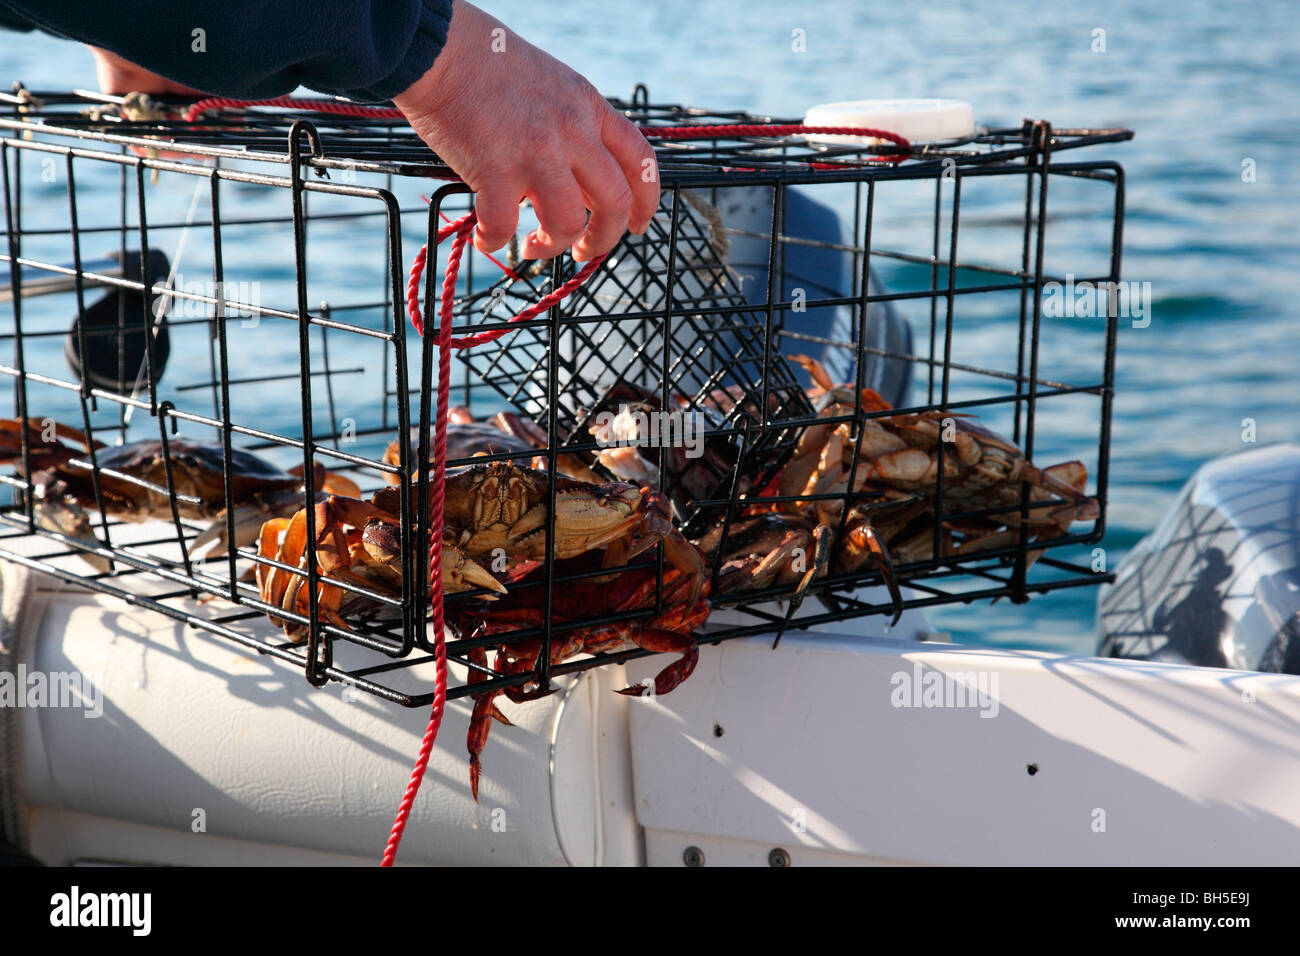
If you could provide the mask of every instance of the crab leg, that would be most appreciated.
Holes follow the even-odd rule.
[[[96,449],[105,447],[102,442],[88,438],[85,433],[70,426],[51,421],[48,427],[52,427],[54,438],[47,442],[44,437],[47,419],[28,417],[25,423],[17,419],[0,419],[0,463],[7,464],[17,460],[21,453],[21,442],[20,431],[26,429],[29,447],[34,453],[44,448],[47,452],[59,449],[71,453],[58,439],[65,439],[78,443],[88,452],[93,444]]]
[[[99,546],[103,544],[95,536],[91,529],[89,517],[83,509],[57,499],[38,501],[34,508],[34,517],[39,527],[66,535],[93,546]],[[109,561],[101,556],[83,552],[80,557],[101,573],[108,573],[112,569]]]
[[[630,641],[645,650],[657,652],[681,653],[683,657],[662,669],[655,679],[653,692],[656,696],[669,693],[690,676],[698,662],[698,646],[692,631],[703,624],[709,613],[708,603],[702,601],[683,612],[679,610],[666,613],[643,623],[634,621],[606,628],[598,628],[596,632],[611,631],[621,639]],[[617,692],[629,696],[642,696],[647,688],[637,683]]]
[[[698,663],[699,649],[693,638],[673,632],[645,629],[635,641],[640,647],[657,652],[682,652],[682,657],[661,670],[653,681],[653,697],[668,693],[690,676]],[[616,692],[628,696],[645,696],[648,688],[641,684],[633,684]]]
[[[469,755],[469,771],[471,791],[474,801],[478,803],[478,788],[482,769],[480,755],[485,746],[490,733],[493,716],[498,711],[494,700],[502,691],[497,690],[482,694],[476,698],[469,725],[467,736],[467,748]]]
[[[469,756],[470,787],[474,801],[478,803],[478,791],[481,769],[480,755],[486,745],[494,718],[508,726],[513,726],[499,709],[495,701],[502,691],[498,689],[473,696],[475,701],[468,728],[466,743]],[[505,661],[503,653],[498,650],[493,669],[499,673],[508,673],[514,665]],[[486,650],[481,647],[471,650],[469,657],[472,662],[486,666]],[[469,684],[480,683],[488,679],[483,673],[475,668],[469,668]]]
[[[891,560],[887,550],[876,533],[868,523],[861,523],[849,532],[849,538],[854,547],[869,553],[890,593],[895,612],[889,627],[896,625],[904,610],[901,592],[896,580]]]
[[[501,713],[495,702],[496,698],[503,693],[512,698],[509,688],[499,688],[476,696],[467,733],[471,794],[478,803],[478,788],[482,770],[480,757],[490,734],[493,718],[511,727],[511,722]],[[495,656],[493,670],[503,676],[521,675],[528,672],[535,666],[541,651],[541,642],[530,642],[527,651],[513,661],[507,659],[504,651],[499,649]],[[559,641],[552,648],[552,663],[557,663],[581,649],[581,641],[572,635],[567,639]],[[487,679],[482,673],[471,668],[470,683],[481,683]],[[482,664],[486,661],[485,653],[479,648],[480,658],[471,651],[471,659]]]

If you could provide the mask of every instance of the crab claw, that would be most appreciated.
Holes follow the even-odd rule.
[[[849,531],[849,538],[853,546],[861,550],[868,551],[881,574],[883,580],[890,593],[895,613],[889,625],[891,629],[900,619],[904,609],[902,595],[894,574],[892,563],[887,550],[873,529],[867,524],[863,523]]]
[[[605,567],[621,566],[659,542],[663,542],[665,559],[691,581],[686,603],[689,608],[698,601],[707,577],[707,569],[702,555],[697,547],[685,538],[673,523],[671,516],[671,504],[664,494],[643,487],[641,493],[645,515],[633,533],[624,539],[612,541],[606,546],[604,562]]]
[[[1072,522],[1097,520],[1100,515],[1100,509],[1095,499],[1085,495],[1087,476],[1086,468],[1080,461],[1070,461],[1043,469],[1032,469],[1038,478],[1041,487],[1065,499],[1069,504],[1049,512],[1050,517],[1058,524],[1062,531],[1066,531]]]
[[[232,511],[234,526],[234,548],[246,547],[257,542],[263,524],[269,519],[280,516],[290,516],[303,507],[304,496],[299,490],[254,497],[253,501],[238,505]],[[213,545],[204,552],[204,558],[212,559],[225,556],[230,548],[227,532],[227,512],[223,510],[217,514],[209,526],[197,535],[189,545],[189,551],[192,556],[202,553],[207,545]]]
[[[707,601],[700,601],[692,606],[680,607],[660,615],[643,624],[635,621],[605,629],[597,629],[597,633],[605,630],[646,650],[657,652],[681,653],[681,658],[664,668],[655,678],[653,688],[654,695],[668,694],[690,676],[698,663],[699,649],[692,632],[707,619],[710,609]],[[641,696],[647,688],[637,683],[617,692],[628,696]]]
[[[197,556],[208,544],[214,544],[205,557],[215,558],[227,555],[229,542],[227,532],[226,512],[222,511],[214,519],[211,524],[190,542],[189,549],[190,556]],[[268,518],[267,514],[254,505],[242,505],[234,509],[235,536],[234,541],[236,547],[246,546],[256,541],[261,528]]]
[[[444,541],[442,552],[442,583],[445,591],[463,591],[477,588],[490,590],[499,594],[506,594],[507,590],[490,572],[464,554],[459,548]]]
[[[441,580],[444,591],[457,592],[480,588],[504,594],[508,591],[492,574],[470,558],[449,538],[444,537],[441,553]],[[400,526],[377,509],[363,525],[362,543],[368,555],[378,563],[391,564],[400,560],[402,549]]]
[[[661,670],[654,680],[652,696],[659,696],[670,692],[691,675],[698,662],[699,650],[693,639],[686,637],[691,642],[681,658]],[[680,649],[682,635],[671,632],[660,632],[664,646],[657,648],[647,648],[667,651]],[[616,691],[627,696],[645,696],[649,686],[638,683]],[[656,643],[658,639],[651,628],[644,632],[646,641]],[[637,640],[638,645],[644,647],[648,645]]]
[[[34,517],[39,527],[69,536],[94,547],[101,547],[102,543],[97,539],[92,531],[89,518],[84,510],[72,504],[56,499],[38,502],[34,508]],[[101,573],[112,572],[112,566],[110,561],[100,556],[86,552],[81,552],[80,557]]]
[[[788,356],[789,360],[803,367],[810,375],[815,385],[824,391],[828,391],[834,388],[835,384],[833,379],[822,363],[806,355],[800,354],[793,354]]]

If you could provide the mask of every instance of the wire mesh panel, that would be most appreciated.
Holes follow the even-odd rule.
[[[674,652],[666,682],[688,676],[696,644],[938,604],[1029,594],[1105,581],[1086,556],[1104,530],[1123,196],[1122,169],[1110,162],[1073,160],[1071,150],[1128,138],[1126,130],[1053,130],[1045,122],[982,131],[964,140],[913,146],[905,163],[880,162],[899,147],[761,135],[774,118],[652,104],[643,91],[615,102],[655,143],[664,193],[647,233],[626,237],[573,296],[527,323],[507,320],[576,274],[575,262],[467,257],[452,302],[456,334],[510,330],[454,357],[442,564],[451,660],[463,666],[447,697],[546,694],[554,676],[651,652]],[[296,663],[315,684],[335,679],[409,706],[429,701],[429,461],[438,351],[409,332],[405,286],[415,249],[473,201],[447,170],[398,119],[236,105],[193,112],[188,105],[24,91],[0,99],[9,313],[0,379],[14,410],[0,437],[13,502],[0,515],[0,554]],[[1052,310],[1057,285],[1098,289],[1100,308],[1087,319],[1064,319]],[[691,139],[669,129],[746,123],[746,132]],[[431,249],[426,298],[437,298],[438,250]],[[1049,184],[1068,213],[1048,218]]]
[[[700,504],[727,493],[733,476],[741,476],[744,494],[761,484],[793,448],[799,429],[778,427],[781,421],[811,417],[811,404],[785,357],[767,346],[776,339],[773,315],[748,303],[741,290],[741,278],[729,264],[727,231],[716,208],[694,190],[671,191],[644,236],[627,236],[607,266],[573,294],[555,331],[545,326],[523,326],[504,348],[493,343],[466,356],[476,378],[541,427],[557,424],[556,444],[575,457],[613,443],[620,413],[630,428],[639,414],[648,434],[621,438],[656,450],[647,457],[623,454],[624,468],[614,465],[610,475],[633,479],[657,479],[660,450],[666,460],[661,488],[672,497],[688,527],[701,526],[713,511],[696,514]],[[541,295],[555,277],[545,268],[537,275],[507,276],[462,301],[457,317],[469,326],[484,324],[501,305],[516,313]],[[556,362],[554,385],[548,385],[548,363]]]

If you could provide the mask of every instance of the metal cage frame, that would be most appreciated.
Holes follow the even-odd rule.
[[[456,181],[436,189],[425,209],[400,204],[392,182],[451,175],[401,123],[285,111],[236,110],[193,124],[167,119],[122,120],[116,97],[19,92],[0,96],[0,148],[13,327],[0,335],[13,345],[13,363],[0,365],[0,380],[12,384],[16,418],[30,417],[29,386],[75,394],[84,433],[127,435],[129,411],[152,417],[164,467],[163,483],[102,469],[94,447],[86,450],[100,540],[98,545],[40,526],[28,478],[0,476],[16,492],[16,504],[0,512],[0,556],[291,662],[317,687],[336,680],[403,706],[425,705],[434,693],[408,673],[433,658],[428,613],[428,530],[428,457],[435,351],[432,334],[413,347],[406,338],[404,224],[419,218],[429,247],[424,302],[438,300],[438,249],[432,242],[445,211],[469,209],[470,189]],[[1053,130],[1049,123],[1027,121],[1019,127],[981,130],[968,139],[913,148],[911,161],[898,167],[874,163],[873,155],[895,147],[832,146],[746,138],[657,143],[668,228],[666,305],[647,320],[662,325],[666,344],[675,321],[696,313],[674,307],[674,260],[683,193],[745,187],[772,191],[766,296],[753,311],[767,360],[800,341],[851,349],[861,387],[867,309],[878,303],[929,300],[928,353],[892,357],[925,368],[925,403],[886,411],[865,411],[859,386],[854,412],[828,419],[808,410],[759,422],[715,424],[707,436],[742,443],[823,423],[1011,404],[1015,440],[1032,460],[1038,403],[1053,396],[1083,394],[1098,398],[1096,499],[1101,513],[1090,529],[1035,546],[1022,522],[1016,543],[966,556],[938,556],[900,566],[908,608],[1027,595],[1112,580],[1113,575],[1043,554],[1038,565],[1060,573],[1051,580],[1030,577],[1030,551],[1100,541],[1105,529],[1117,317],[1111,300],[1097,380],[1073,385],[1039,376],[1043,288],[1056,277],[1044,271],[1049,181],[1058,176],[1097,181],[1113,188],[1109,271],[1091,282],[1119,283],[1124,212],[1124,169],[1113,161],[1059,161],[1064,151],[1130,138],[1126,130]],[[191,561],[187,546],[198,530],[179,515],[188,498],[178,490],[169,441],[181,423],[219,436],[224,502],[234,501],[230,460],[235,447],[301,452],[305,500],[313,500],[316,463],[377,480],[401,479],[401,591],[387,593],[330,577],[329,583],[372,602],[384,613],[341,627],[319,613],[319,564],[311,548],[301,569],[234,547],[219,565]],[[24,281],[32,272],[70,283],[78,315],[85,315],[88,290],[105,287],[142,296],[147,327],[157,298],[194,303],[206,313],[190,323],[210,331],[209,382],[213,412],[205,415],[160,396],[150,335],[143,335],[148,360],[133,395],[28,368],[24,345],[63,332],[24,324]],[[237,304],[296,333],[299,367],[267,378],[296,380],[303,401],[299,434],[259,428],[232,415],[232,391],[258,381],[233,374],[222,230],[240,223],[292,230],[296,308]],[[783,224],[787,189],[844,185],[853,190],[852,232],[843,252],[855,263],[852,289],[808,304],[854,311],[854,340],[833,344],[785,326],[792,307],[777,282],[788,237]],[[118,236],[119,262],[150,257],[149,236],[180,228],[179,222],[149,223],[147,170],[207,179],[210,218],[184,227],[210,228],[215,295],[186,292],[159,282],[85,269],[81,238],[98,232]],[[557,584],[568,582],[548,559],[543,567],[544,613],[537,625],[504,635],[454,634],[445,652],[479,679],[448,687],[447,699],[528,684],[545,693],[554,677],[649,654],[636,647],[551,663],[554,633],[644,617],[662,607],[662,580],[653,606],[555,626],[550,609]],[[377,203],[385,234],[385,287],[379,299],[313,310],[308,303],[310,197],[316,193]],[[788,585],[711,598],[744,618],[696,632],[700,644],[808,627],[894,610],[860,590],[881,577],[872,570],[819,577],[802,600],[791,600]],[[332,382],[347,370],[330,367],[329,334],[365,336],[383,346],[382,414],[357,435],[399,434],[396,464],[343,449]],[[1023,245],[1018,269],[1003,269],[958,260],[962,183],[989,177],[1024,179]],[[960,363],[953,358],[954,315],[959,296],[1018,292],[1014,372]],[[879,195],[898,181],[934,181],[931,253],[923,255],[872,246]],[[105,474],[166,496],[172,529],[159,537],[122,540],[99,485]],[[25,228],[21,156],[29,152],[63,162],[68,204],[67,223],[56,229]],[[116,164],[121,185],[117,225],[80,227],[76,172],[85,163]],[[782,119],[652,104],[641,86],[630,101],[611,102],[642,124],[776,123]],[[305,578],[310,613],[302,615],[269,605],[240,576],[252,562]],[[247,222],[222,216],[222,192],[240,185],[289,191],[290,211]],[[542,651],[530,673],[502,677],[471,658],[478,650],[541,637]],[[870,267],[881,258],[929,268],[928,290],[873,292]],[[491,288],[467,261],[456,332],[491,330],[504,324],[477,312]],[[1012,382],[1014,394],[969,400],[949,400],[954,370]],[[563,431],[557,398],[560,359],[552,347],[542,386],[551,399],[542,410],[520,406],[554,437]],[[597,447],[569,437],[533,451],[489,455],[474,462],[545,457],[553,504],[558,455]],[[71,237],[71,266],[23,254],[23,242],[45,234]],[[574,319],[564,302],[520,332],[555,343]],[[558,286],[575,268],[560,257],[524,291]],[[265,620],[269,613],[305,626],[306,640],[288,641]],[[734,484],[703,504],[735,517],[740,500]],[[943,443],[935,500],[945,522],[991,515],[943,511]],[[456,392],[469,404],[482,390],[466,362]],[[329,427],[318,426],[313,389],[323,380],[329,407]],[[84,553],[111,564],[91,575],[64,560]],[[385,185],[356,185],[332,178],[340,172],[385,176]],[[21,476],[34,474],[28,434],[19,428]],[[335,650],[345,644],[363,651],[358,664],[335,662]],[[378,328],[348,320],[349,310],[383,314]],[[961,268],[988,276],[982,285],[959,284]],[[95,425],[101,404],[117,411],[117,423]],[[665,344],[661,388],[667,407],[669,348]],[[201,595],[221,599],[228,611],[194,603]],[[934,554],[940,554],[941,520],[933,519]],[[172,158],[155,152],[173,145],[189,155]],[[1029,491],[1022,486],[1020,514],[1029,515]],[[315,347],[324,354],[324,369],[312,367]],[[316,537],[311,508],[307,508],[308,539]],[[146,578],[166,589],[152,592],[138,584]],[[605,316],[599,322],[632,321],[638,316]],[[227,509],[226,531],[235,536],[234,516]],[[179,559],[157,553],[175,544]]]

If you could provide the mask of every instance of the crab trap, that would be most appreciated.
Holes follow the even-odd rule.
[[[613,104],[645,130],[658,156],[662,202],[646,234],[627,237],[578,285],[573,260],[521,261],[514,245],[492,258],[467,250],[450,305],[460,346],[450,355],[444,493],[433,489],[445,245],[436,233],[472,209],[473,195],[388,111],[166,101],[22,91],[0,97],[5,236],[1,384],[13,412],[0,435],[9,502],[0,513],[0,556],[293,662],[317,686],[335,679],[407,706],[432,700],[429,541],[441,533],[447,658],[458,664],[446,697],[545,694],[555,676],[655,652],[672,652],[660,691],[688,675],[697,645],[914,608],[1028,595],[1108,580],[1091,556],[1105,524],[1124,184],[1122,169],[1084,149],[1129,138],[1127,130],[1057,129],[1038,121],[924,145],[791,133],[789,120],[654,104],[643,89]],[[430,327],[422,338],[408,319],[407,287],[416,250],[428,244],[427,263],[412,288]],[[509,320],[563,286],[572,293],[527,322]]]

